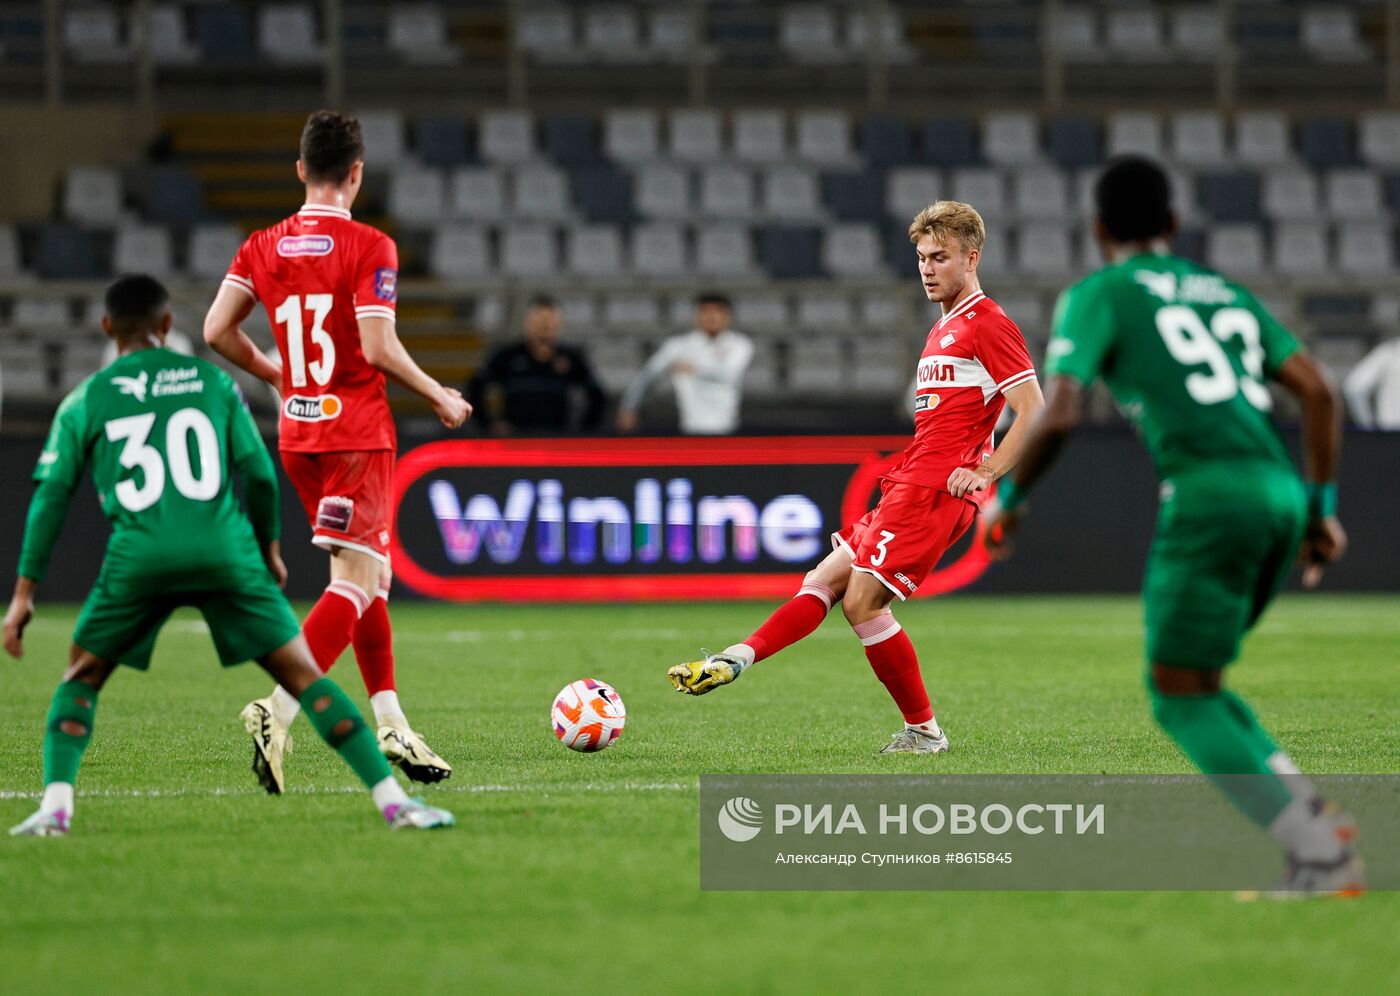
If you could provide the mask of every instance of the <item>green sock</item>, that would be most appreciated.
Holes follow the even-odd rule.
[[[1210,776],[1235,805],[1260,826],[1268,827],[1294,797],[1286,782],[1270,767],[1268,760],[1280,750],[1257,721],[1246,704],[1232,692],[1223,690],[1214,694],[1190,696],[1166,696],[1149,686],[1155,715],[1160,725],[1177,743],[1202,772]],[[1254,777],[1219,777],[1241,775]]]
[[[369,789],[392,776],[388,763],[358,709],[338,685],[327,677],[322,677],[307,688],[300,698],[301,706],[318,733],[346,762]]]
[[[54,694],[47,720],[43,754],[45,786],[54,782],[75,783],[82,756],[90,741],[93,725],[98,691],[90,685],[76,681],[66,681],[59,685]]]

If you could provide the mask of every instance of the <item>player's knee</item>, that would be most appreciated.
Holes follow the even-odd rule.
[[[798,595],[811,595],[823,603],[828,611],[833,607],[835,603],[844,593],[844,584],[841,592],[818,576],[818,572],[814,570],[806,574]]]
[[[841,604],[846,620],[853,626],[864,624],[890,611],[887,606],[863,593],[855,586],[847,588],[842,598]]]

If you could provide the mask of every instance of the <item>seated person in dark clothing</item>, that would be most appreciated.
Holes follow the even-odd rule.
[[[563,317],[560,305],[554,298],[542,295],[530,301],[523,321],[523,341],[498,348],[470,384],[469,395],[479,421],[494,435],[569,431],[579,427],[590,431],[600,423],[605,407],[605,396],[582,350],[558,343]],[[582,414],[575,418],[576,398],[582,395]]]

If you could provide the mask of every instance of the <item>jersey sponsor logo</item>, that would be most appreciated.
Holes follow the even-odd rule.
[[[121,394],[134,397],[140,402],[144,403],[147,399],[148,375],[147,371],[142,371],[138,377],[114,376],[111,381],[118,389]]]
[[[305,422],[319,422],[337,419],[343,410],[343,405],[338,396],[331,394],[309,397],[297,395],[289,395],[285,400],[283,406],[283,414],[291,420]]]
[[[935,393],[918,395],[915,400],[914,409],[916,413],[923,411],[930,411],[937,407],[940,401],[939,395]]]
[[[178,369],[165,369],[157,372],[151,395],[157,397],[203,393],[204,384],[196,367]]]
[[[1159,273],[1148,270],[1136,270],[1133,275],[1135,280],[1146,288],[1148,292],[1167,302],[1172,302],[1176,300],[1177,286],[1176,275],[1172,273]]]
[[[935,357],[925,357],[920,362],[917,368],[917,386],[921,388],[937,384],[954,384],[957,379],[957,373],[955,365]]]
[[[903,573],[895,573],[894,578],[906,587],[910,592],[914,592],[918,586]]]
[[[318,506],[315,528],[348,533],[355,509],[353,499],[340,496],[329,496],[322,499]]]
[[[946,348],[952,344],[955,340],[955,334],[951,332],[940,339],[940,348]]]
[[[328,235],[312,234],[310,235],[284,236],[279,240],[277,250],[279,255],[285,257],[320,256],[328,256],[334,249],[334,238]]]
[[[397,270],[392,268],[380,268],[375,271],[375,295],[380,301],[395,302],[397,295]]]

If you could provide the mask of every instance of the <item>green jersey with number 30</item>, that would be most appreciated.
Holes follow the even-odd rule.
[[[1266,311],[1248,290],[1193,262],[1170,255],[1143,254],[1106,267],[1067,289],[1057,303],[1046,361],[1047,376],[1066,375],[1088,385],[1101,375],[1126,416],[1138,427],[1162,477],[1207,461],[1229,460],[1262,461],[1293,466],[1270,417],[1271,397],[1266,382],[1299,347],[1298,341]]]
[[[262,562],[256,541],[277,539],[279,525],[275,468],[234,381],[215,365],[159,347],[130,352],[81,383],[61,404],[33,477],[39,486],[30,509],[18,573],[41,580],[72,496],[86,468],[90,467],[102,506],[113,526],[103,574],[186,587],[218,587],[232,573]],[[250,522],[232,488],[231,471],[236,466],[247,479]]]

